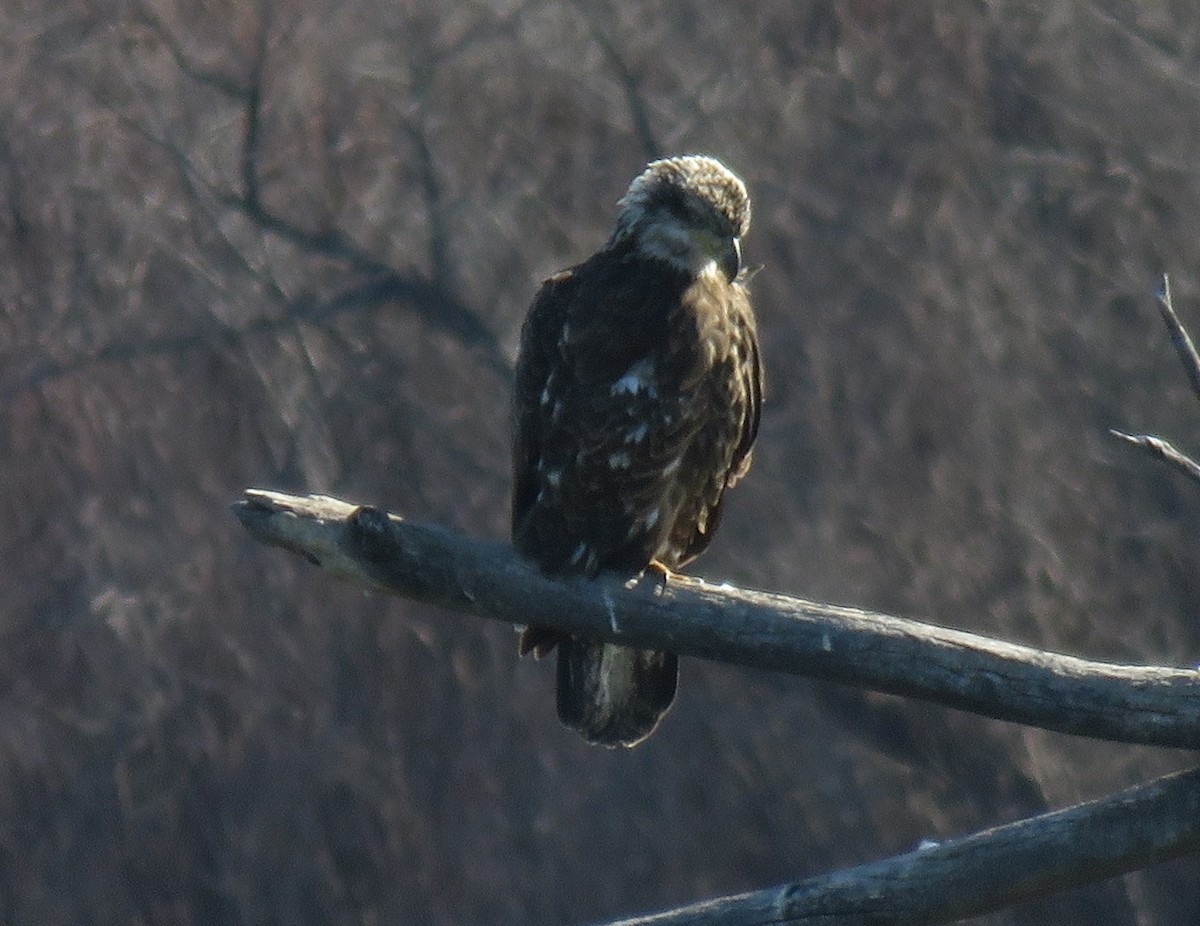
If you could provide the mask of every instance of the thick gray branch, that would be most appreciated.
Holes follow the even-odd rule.
[[[804,675],[926,700],[1000,719],[1094,738],[1185,748],[1200,748],[1200,673],[1193,669],[1115,665],[1056,654],[911,620],[683,578],[660,582],[650,578],[628,585],[605,575],[592,582],[549,579],[504,544],[470,538],[437,526],[414,524],[380,511],[322,497],[299,497],[249,490],[234,512],[257,540],[290,549],[342,577],[374,589],[512,623],[526,623],[723,662]]]
[[[895,857],[769,889],[714,900],[651,916],[624,920],[614,926],[746,926],[769,924],[837,926],[941,923],[994,910],[1052,891],[1094,882],[1200,849],[1200,769],[1192,769],[1098,800],[926,847]]]

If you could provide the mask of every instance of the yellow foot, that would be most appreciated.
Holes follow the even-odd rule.
[[[647,580],[655,582],[656,587],[656,593],[661,595],[670,580],[682,578],[682,574],[673,571],[669,567],[657,560],[651,560],[638,582]]]
[[[682,575],[675,572],[658,560],[651,560],[646,569],[652,571],[659,573],[664,581]]]

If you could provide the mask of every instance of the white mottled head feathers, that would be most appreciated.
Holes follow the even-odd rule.
[[[653,161],[633,181],[620,203],[621,208],[610,244],[615,246],[632,239],[639,251],[649,257],[663,260],[692,274],[701,274],[707,267],[722,268],[731,281],[740,268],[738,241],[748,231],[751,215],[750,200],[744,183],[715,158],[697,155],[688,155]]]
[[[711,219],[725,228],[713,227],[712,231],[740,239],[749,230],[751,215],[750,200],[744,182],[715,158],[698,155],[687,155],[652,161],[641,174],[634,179],[620,203],[622,211],[618,221],[618,234],[622,229],[631,230],[645,214],[657,207],[685,208],[688,201],[700,206],[707,206],[712,212]],[[704,215],[696,215],[696,219],[704,219]]]

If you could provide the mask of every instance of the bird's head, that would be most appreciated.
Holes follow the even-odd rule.
[[[740,239],[749,229],[751,212],[749,197],[744,183],[715,158],[690,155],[653,161],[632,183],[620,203],[621,209],[610,245],[631,242],[639,254],[666,262],[696,277],[710,269],[718,269],[731,283],[741,271]]]

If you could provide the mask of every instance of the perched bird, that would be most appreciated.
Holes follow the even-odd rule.
[[[718,526],[726,489],[746,472],[759,422],[763,379],[756,329],[740,255],[740,240],[750,225],[750,201],[743,182],[711,156],[683,156],[654,161],[628,187],[609,242],[589,259],[544,281],[523,325],[516,375],[512,535],[515,548],[549,574],[594,577],[603,569],[631,578],[654,566],[665,575],[686,565],[707,548]],[[530,626],[522,632],[520,651],[543,655],[558,646],[557,707],[561,720],[595,744],[632,746],[649,736],[672,702],[677,686],[677,657],[670,653],[628,648]]]

